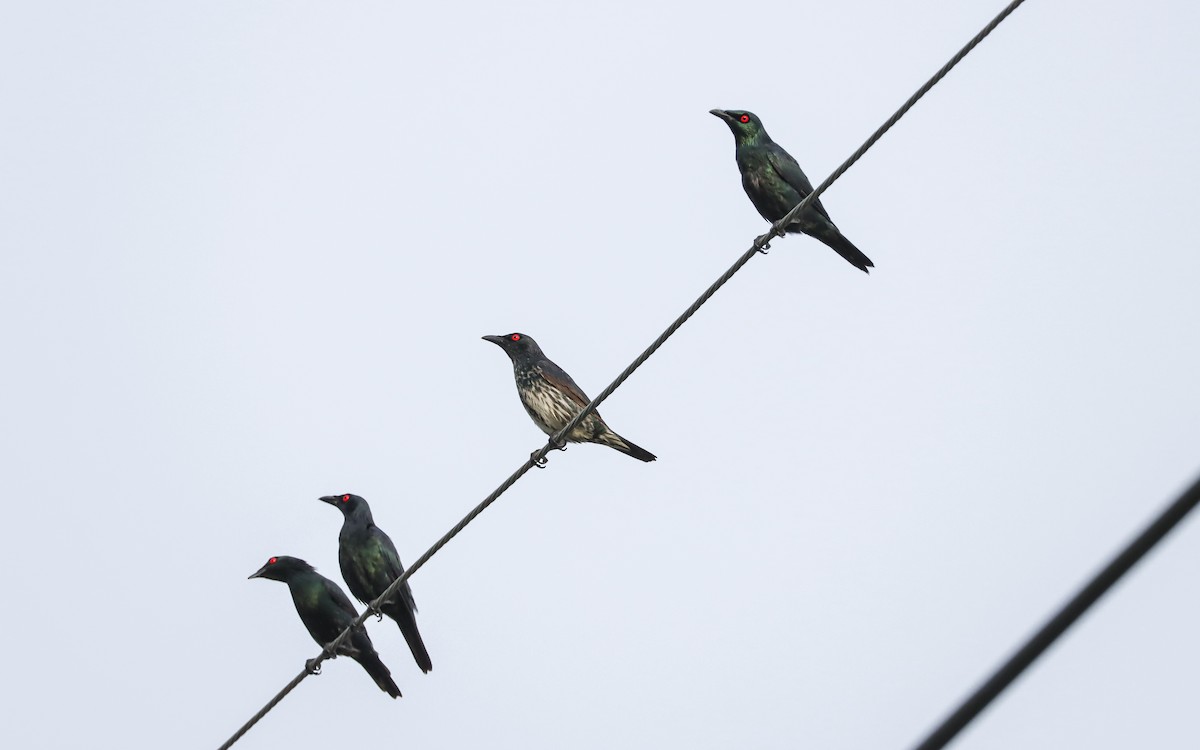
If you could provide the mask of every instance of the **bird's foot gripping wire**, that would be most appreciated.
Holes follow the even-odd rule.
[[[769,232],[756,238],[753,244],[760,254],[769,254],[770,242],[774,235],[774,232]]]
[[[306,660],[305,665],[306,670],[309,674],[316,675],[321,674],[321,666],[317,658],[314,658]]]
[[[377,622],[382,622],[383,616],[384,616],[381,610],[377,607],[372,606],[367,608],[368,613],[375,616],[377,618]]]
[[[540,458],[537,458],[537,454],[543,449],[540,449],[531,453],[531,457],[536,468],[545,468],[548,463],[548,458],[544,456]],[[567,450],[567,445],[565,440],[558,442],[550,442],[550,447],[562,451]]]

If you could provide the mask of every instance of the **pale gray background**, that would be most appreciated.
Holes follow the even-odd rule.
[[[526,331],[591,394],[600,390],[765,228],[738,185],[730,133],[707,109],[752,108],[818,183],[1003,4],[938,0],[742,3],[147,2],[11,2],[0,20],[0,233],[3,298],[4,666],[0,721],[6,747],[215,747],[317,653],[281,584],[245,580],[271,553],[303,556],[335,579],[338,514],[315,499],[332,491],[361,493],[409,563],[543,443],[515,397],[508,359],[479,335]],[[602,409],[610,424],[661,457],[648,466],[597,446],[575,446],[513,489],[412,580],[435,671],[420,676],[390,621],[370,630],[406,697],[391,702],[347,659],[306,682],[242,741],[242,748],[906,748],[1200,469],[1199,262],[1195,232],[1200,117],[1195,2],[1030,1],[826,195],[834,220],[879,266],[869,278],[811,239],[790,237],[750,265]],[[1200,525],[1192,521],[1172,537],[959,741],[964,750],[1198,747]]]

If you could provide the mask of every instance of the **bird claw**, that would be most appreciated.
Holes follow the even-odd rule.
[[[306,660],[305,665],[306,670],[309,674],[316,675],[321,674],[321,666],[316,658]]]
[[[377,619],[377,622],[382,622],[383,616],[384,616],[382,612],[379,608],[371,607],[367,609],[370,615],[374,615]]]
[[[533,461],[534,466],[540,469],[545,468],[548,463],[548,458],[545,457],[537,458],[538,451],[536,450],[530,453],[530,457]]]
[[[773,233],[769,232],[756,238],[754,244],[759,253],[765,254],[769,254],[768,252]]]

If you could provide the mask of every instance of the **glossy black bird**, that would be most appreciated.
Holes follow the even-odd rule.
[[[273,556],[257,571],[247,578],[265,578],[287,583],[300,618],[315,641],[322,647],[332,641],[356,619],[358,614],[349,599],[337,584],[320,574],[305,561],[290,556]],[[337,655],[348,656],[363,666],[380,688],[394,698],[402,697],[400,691],[390,676],[390,672],[380,659],[365,629],[360,625],[338,649]]]
[[[320,501],[336,506],[342,513],[344,520],[339,536],[339,563],[342,574],[352,594],[367,605],[381,595],[389,585],[405,572],[393,543],[385,532],[375,526],[369,504],[362,497],[351,494],[321,496]],[[396,621],[419,667],[427,674],[432,668],[431,659],[424,645],[415,620],[417,608],[407,580],[398,589],[391,599],[381,606],[381,611]]]
[[[506,336],[483,336],[484,340],[497,344],[507,353],[513,364],[516,385],[522,404],[537,426],[548,435],[553,435],[564,427],[590,400],[567,373],[547,358],[533,339],[521,333],[513,333]],[[606,445],[647,463],[656,460],[656,456],[623,438],[610,429],[598,413],[592,412],[565,438],[570,442],[590,442]]]
[[[771,139],[757,116],[748,111],[712,109],[710,113],[724,120],[734,135],[736,148],[735,155],[745,191],[760,214],[771,223],[776,223],[813,191],[813,187],[795,159]],[[817,239],[833,249],[854,266],[865,272],[875,264],[841,233],[818,198],[803,212],[795,217],[785,230],[790,233],[804,233]]]

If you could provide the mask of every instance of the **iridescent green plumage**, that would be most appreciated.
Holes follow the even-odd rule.
[[[385,532],[375,526],[369,505],[365,499],[353,494],[322,496],[320,500],[335,506],[343,512],[344,520],[339,536],[339,564],[343,577],[354,596],[364,603],[369,603],[380,596],[405,571],[394,545]],[[432,663],[415,621],[416,606],[409,583],[404,581],[390,600],[381,606],[381,612],[396,621],[419,667],[426,673],[432,669]]]
[[[287,556],[275,556],[248,578],[264,578],[283,582],[288,585],[296,609],[305,627],[316,642],[324,647],[354,622],[358,614],[347,596],[337,584],[320,574],[303,560]],[[338,647],[337,654],[347,656],[359,663],[375,681],[379,688],[394,698],[401,697],[400,691],[390,676],[390,672],[380,659],[364,627],[360,626]]]
[[[725,121],[735,137],[735,156],[745,191],[760,214],[771,223],[779,221],[814,190],[812,185],[794,158],[770,138],[756,115],[747,111],[713,109],[711,113]],[[818,198],[803,212],[796,215],[785,231],[808,234],[826,244],[853,265],[865,272],[875,264],[841,233]]]

